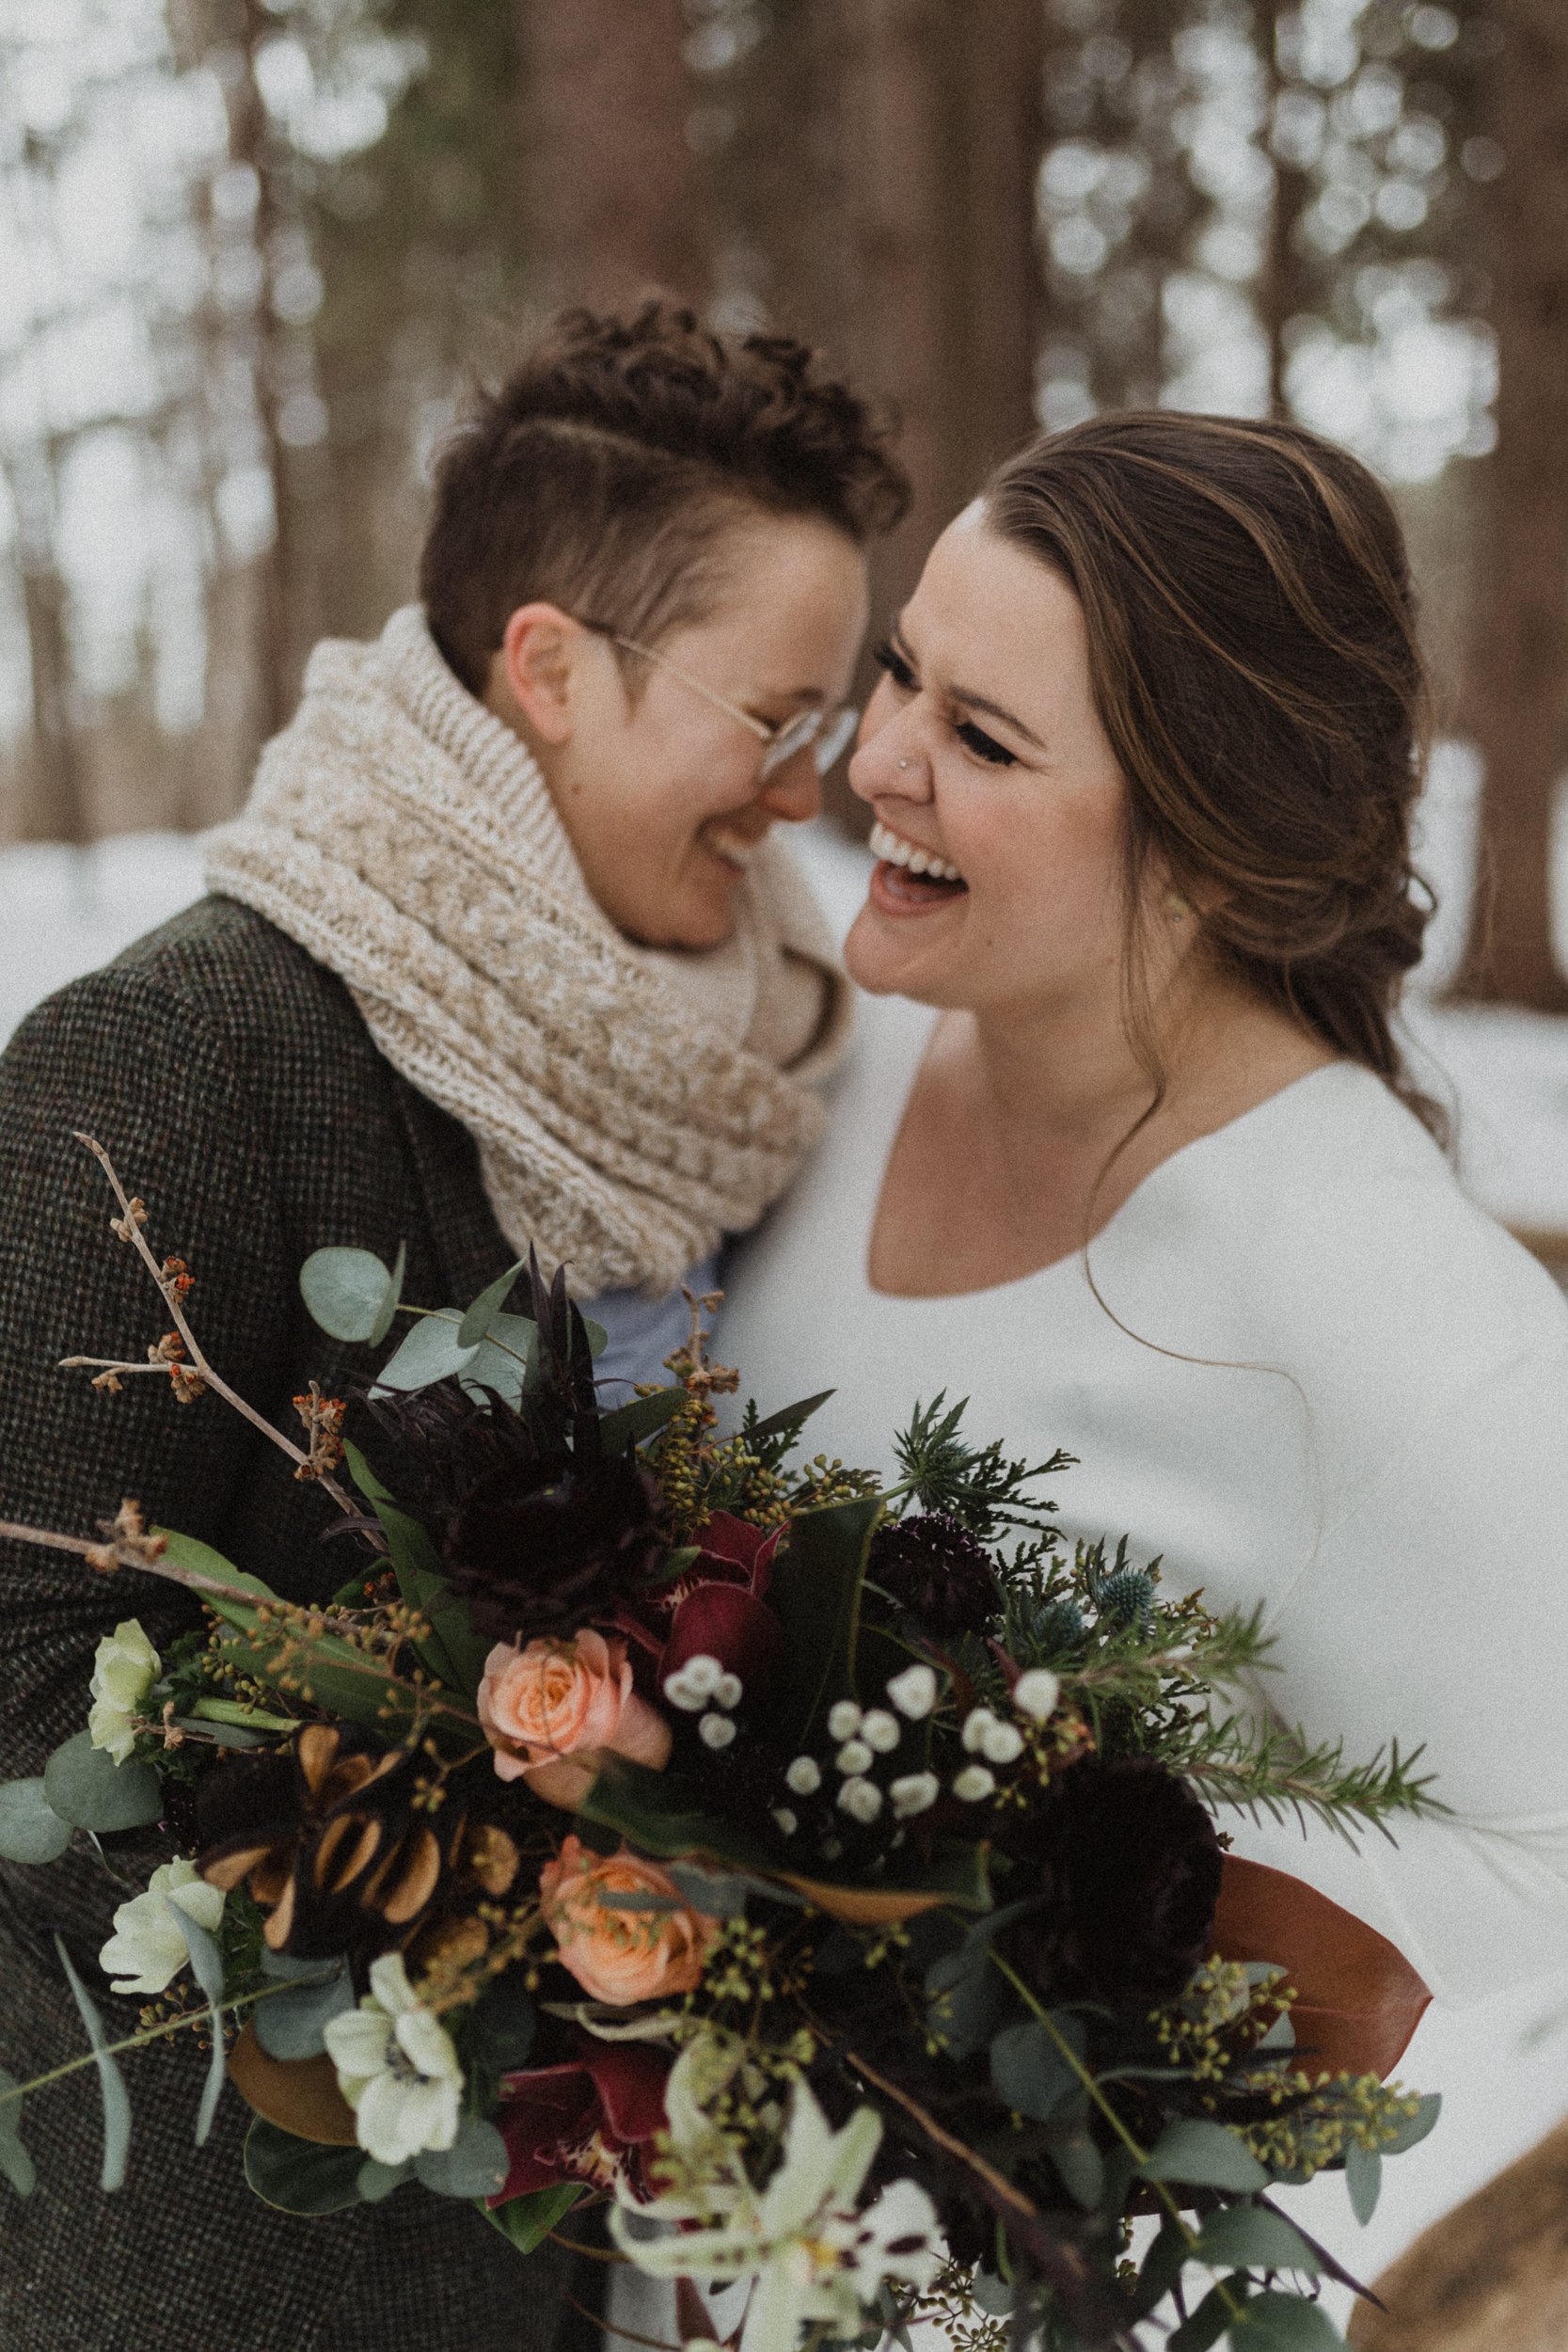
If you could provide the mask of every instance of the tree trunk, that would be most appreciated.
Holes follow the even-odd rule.
[[[517,0],[522,78],[523,161],[533,294],[542,310],[575,302],[613,310],[657,288],[701,306],[709,290],[711,240],[703,178],[686,135],[692,96],[684,49],[689,27],[678,0]]]
[[[1501,38],[1489,75],[1486,127],[1504,148],[1507,167],[1481,198],[1498,353],[1497,446],[1492,458],[1477,582],[1474,670],[1469,694],[1484,767],[1481,871],[1471,931],[1455,991],[1461,996],[1554,1011],[1568,1010],[1568,989],[1555,960],[1551,937],[1550,870],[1553,806],[1568,715],[1568,18],[1558,0],[1495,0],[1493,18]]]

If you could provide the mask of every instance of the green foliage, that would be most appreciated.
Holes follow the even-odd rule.
[[[471,2115],[464,2119],[451,2150],[422,2150],[414,2160],[414,2169],[421,2185],[434,2193],[475,2201],[496,2193],[504,2185],[510,2162],[505,2141],[494,2124]]]
[[[464,1313],[458,1327],[456,1343],[461,1348],[477,1348],[487,1336],[520,1277],[528,1269],[529,1258],[526,1254],[479,1294]]]
[[[479,2210],[524,2255],[532,2251],[588,2191],[583,2184],[564,2183],[511,2201],[494,2209],[481,2201]]]
[[[1147,2180],[1246,2193],[1268,2186],[1269,2174],[1233,2130],[1204,2118],[1188,2118],[1170,2124],[1138,2169]]]
[[[41,1774],[0,1784],[0,1858],[22,1864],[45,1865],[58,1858],[70,1846],[73,1826],[57,1813],[49,1803]]]
[[[1217,2268],[1267,2272],[1290,2270],[1316,2274],[1322,2267],[1321,2260],[1285,2217],[1267,2205],[1241,2203],[1221,2208],[1206,2217],[1196,2242],[1196,2257]]]
[[[120,1765],[104,1750],[95,1747],[86,1728],[63,1743],[47,1760],[43,1776],[43,1791],[49,1806],[63,1822],[101,1835],[146,1826],[157,1820],[163,1810],[162,1788],[156,1772],[132,1756]]]
[[[22,2140],[21,2126],[24,2102],[15,2077],[0,2067],[0,2170],[19,2196],[25,2198],[32,2194],[37,2180],[36,2168]]]
[[[994,1540],[1007,1529],[1025,1529],[1037,1540],[1054,1540],[1055,1531],[1048,1524],[1055,1504],[1037,1498],[1028,1491],[1039,1479],[1053,1477],[1073,1465],[1073,1457],[1060,1450],[1039,1464],[1004,1458],[999,1439],[976,1449],[960,1434],[967,1398],[943,1411],[946,1391],[940,1391],[930,1404],[917,1406],[907,1428],[895,1437],[895,1449],[906,1490],[922,1511],[943,1512],[962,1522],[982,1543]]]
[[[198,2147],[206,2145],[226,2075],[222,2010],[225,1992],[225,1966],[217,1939],[166,1895],[165,1905],[187,1943],[192,1974],[208,2003],[212,2051],[194,2137]]]
[[[130,2102],[120,2068],[109,2046],[100,2013],[83,1985],[62,1939],[56,1933],[54,1940],[63,1971],[90,2042],[99,2078],[103,2123],[103,2152],[100,2184],[104,2192],[117,2191],[123,2184],[128,2160],[132,2122]]]
[[[300,1294],[314,1322],[330,1336],[343,1342],[377,1344],[388,1335],[400,1298],[406,1263],[406,1245],[400,1245],[396,1264],[390,1271],[375,1253],[354,1248],[328,1247],[316,1250],[306,1260],[299,1276]]]
[[[256,2005],[253,2021],[258,2041],[268,2055],[281,2060],[297,2060],[316,2056],[325,2049],[324,2027],[330,2019],[355,2007],[356,1996],[345,1961],[305,1963],[309,1971],[284,1992],[274,1994]],[[273,1977],[296,1976],[300,1963],[280,1967],[277,1956],[264,1948],[260,1958],[262,1974]]]
[[[784,1624],[786,1644],[772,1711],[784,1740],[802,1746],[832,1703],[854,1690],[855,1651],[862,1586],[871,1537],[882,1515],[879,1500],[868,1496],[803,1514],[791,1524],[788,1545],[773,1572],[768,1602]]]
[[[358,2147],[330,2147],[301,2139],[258,2115],[250,2125],[245,2137],[244,2161],[246,2182],[258,2196],[276,2210],[299,2216],[321,2216],[361,2202],[358,2177],[366,2158]]]

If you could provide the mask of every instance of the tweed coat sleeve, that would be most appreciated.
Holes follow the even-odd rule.
[[[141,1262],[109,1232],[113,1196],[72,1130],[93,1133],[149,1207],[154,1250],[186,1258],[196,1278],[188,1307],[204,1348],[242,1395],[276,1422],[312,1372],[339,1394],[366,1371],[308,1325],[294,1283],[301,1255],[327,1239],[387,1248],[406,1232],[416,1296],[486,1280],[506,1262],[461,1137],[441,1127],[421,1163],[406,1137],[426,1133],[428,1110],[381,1060],[340,986],[249,911],[213,902],[40,1008],[0,1058],[0,1517],[87,1535],[131,1492],[155,1519],[212,1542],[287,1592],[330,1591],[347,1560],[316,1541],[333,1508],[216,1397],[181,1407],[161,1377],[142,1375],[110,1396],[57,1363],[68,1353],[140,1359],[166,1326],[162,1304]],[[562,2352],[594,2290],[553,2247],[526,2263],[460,2201],[410,2198],[307,2221],[268,2210],[244,2185],[244,2104],[226,2091],[206,2150],[190,2146],[205,2058],[182,2036],[126,2062],[135,2120],[128,2185],[109,2199],[97,2192],[98,2098],[88,2073],[29,2099],[23,2122],[40,2185],[24,2206],[0,2182],[0,2344],[14,2352]],[[96,1641],[119,1619],[135,1614],[159,1645],[194,1617],[176,1587],[126,1570],[99,1578],[73,1558],[14,1543],[0,1547],[0,1778],[38,1771],[52,1746],[82,1725]],[[116,2032],[135,2030],[135,2005],[106,1996],[95,1959],[117,1894],[89,1852],[40,1870],[0,1865],[0,2061],[24,2080],[84,2047],[48,1933],[60,1926]],[[155,1853],[114,1840],[116,1867],[137,1887]],[[436,1230],[463,1239],[465,1263],[441,1263]]]

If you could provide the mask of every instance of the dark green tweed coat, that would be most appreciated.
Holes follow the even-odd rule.
[[[0,1060],[0,1517],[85,1534],[133,1493],[152,1518],[207,1541],[291,1597],[325,1597],[348,1572],[349,1553],[320,1539],[333,1508],[215,1397],[182,1407],[150,1376],[108,1396],[56,1360],[72,1352],[139,1359],[166,1319],[144,1267],[107,1230],[112,1197],[71,1130],[92,1132],[150,1209],[152,1246],[190,1262],[192,1321],[214,1364],[276,1425],[312,1375],[337,1394],[370,1369],[363,1352],[331,1343],[305,1317],[294,1277],[311,1248],[333,1242],[408,1253],[406,1295],[420,1304],[467,1300],[509,1263],[466,1132],[413,1090],[378,1054],[342,985],[253,911],[211,898],[36,1010]],[[277,2215],[252,2197],[240,2172],[246,2111],[230,2089],[206,2151],[190,2146],[204,2060],[182,2037],[126,2061],[135,2123],[129,2182],[114,2198],[98,2192],[99,2111],[89,2072],[30,2099],[24,2122],[40,2185],[25,2206],[0,2182],[0,2344],[7,2352],[548,2352],[587,2334],[564,2300],[565,2262],[549,2247],[525,2264],[471,2208],[404,2190],[381,2206],[309,2221]],[[136,1614],[158,1645],[190,1618],[181,1594],[148,1577],[98,1578],[61,1554],[0,1545],[0,1778],[37,1771],[54,1744],[82,1724],[96,1641],[119,1619]],[[95,1961],[117,1896],[89,1857],[43,1871],[0,1865],[0,2062],[23,2080],[85,2046],[48,1935],[58,1924],[116,2026],[135,2030],[135,2003],[112,2000]],[[138,1888],[150,1857],[123,1861]]]

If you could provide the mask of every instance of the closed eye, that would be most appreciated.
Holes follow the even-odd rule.
[[[889,641],[883,641],[873,647],[873,659],[891,679],[895,686],[905,692],[917,691],[917,681],[914,672],[907,661]]]
[[[973,722],[961,721],[954,723],[954,735],[976,756],[989,763],[1003,766],[1017,764],[1017,755]]]

